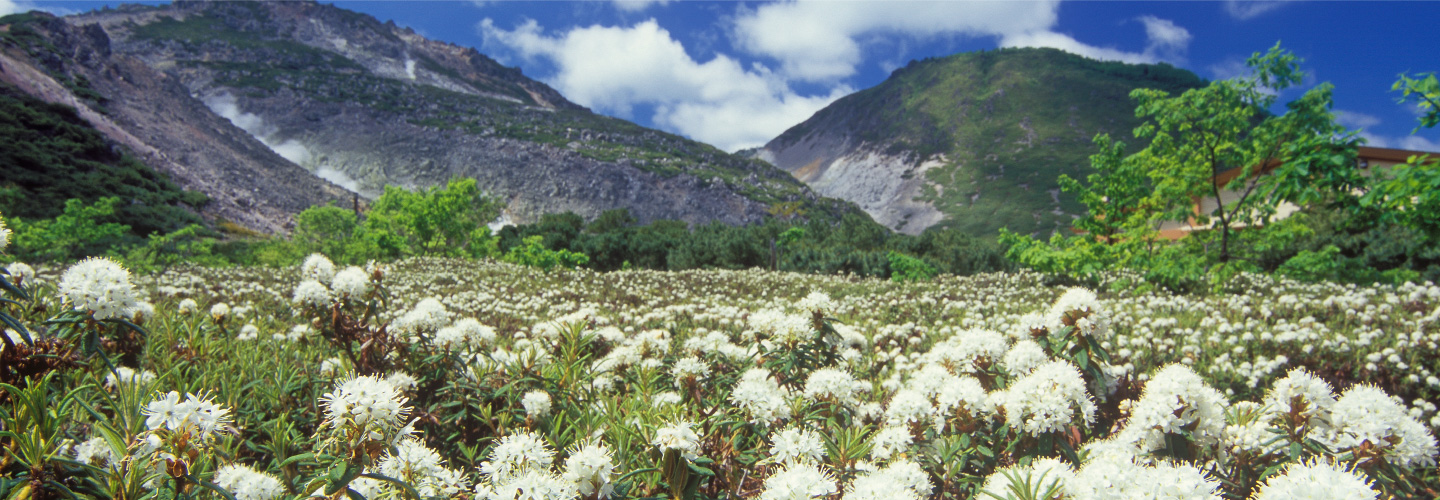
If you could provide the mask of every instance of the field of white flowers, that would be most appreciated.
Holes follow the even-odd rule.
[[[298,269],[177,267],[153,276],[132,276],[105,259],[40,270],[11,264],[4,320],[0,496],[9,500],[53,499],[456,499],[739,498],[790,499],[1018,498],[1434,498],[1440,485],[1435,465],[1440,385],[1440,285],[1364,286],[1283,282],[1264,276],[1240,276],[1221,294],[1195,296],[1143,290],[1135,276],[1115,275],[1086,287],[1035,273],[991,274],[904,284],[850,277],[747,271],[635,272],[541,271],[495,262],[428,259],[342,268],[317,254]]]

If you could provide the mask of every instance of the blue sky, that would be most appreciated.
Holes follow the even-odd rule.
[[[339,6],[405,25],[431,38],[472,47],[553,86],[572,100],[596,111],[705,141],[727,150],[757,146],[803,120],[838,97],[882,82],[891,70],[914,59],[1009,46],[1050,46],[1095,58],[1136,62],[1168,62],[1213,80],[1243,74],[1245,57],[1280,42],[1305,60],[1306,84],[1333,83],[1339,119],[1378,145],[1440,152],[1440,128],[1415,133],[1417,110],[1399,103],[1390,88],[1398,73],[1440,71],[1440,2],[1317,2],[889,1],[854,0],[836,1],[738,2],[632,0],[572,2],[548,1],[334,1]],[[87,10],[115,2],[0,0],[0,13],[37,6],[61,12]],[[1297,96],[1301,90],[1291,90],[1281,98]]]

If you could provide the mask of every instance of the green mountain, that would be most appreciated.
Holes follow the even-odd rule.
[[[1053,49],[1022,48],[970,53],[912,62],[879,85],[842,98],[768,143],[756,156],[785,169],[823,195],[854,202],[884,225],[913,235],[933,226],[958,228],[977,235],[991,235],[1004,226],[1022,233],[1046,234],[1066,228],[1083,207],[1058,189],[1057,176],[1062,173],[1084,179],[1094,136],[1103,133],[1134,144],[1133,129],[1140,124],[1128,95],[1136,87],[1178,92],[1208,83],[1191,72],[1164,64],[1142,65],[1097,61]]]

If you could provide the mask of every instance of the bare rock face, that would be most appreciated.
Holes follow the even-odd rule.
[[[83,118],[112,141],[129,149],[143,162],[168,175],[183,188],[204,192],[213,199],[204,212],[263,233],[283,232],[290,223],[292,214],[315,204],[350,197],[343,189],[316,177],[283,158],[226,119],[215,115],[182,84],[132,57],[113,52],[107,32],[97,26],[75,26],[57,18],[37,14],[42,20],[28,24],[46,40],[27,51],[14,46],[0,52],[0,79],[46,101],[74,107]],[[86,82],[83,88],[76,81]]]
[[[854,212],[854,206],[822,198],[779,169],[760,161],[728,154],[710,146],[592,113],[548,87],[471,49],[429,40],[406,29],[360,14],[312,2],[181,2],[165,7],[127,7],[65,18],[76,30],[110,38],[110,51],[186,98],[187,107],[172,113],[175,117],[196,115],[191,124],[225,122],[223,140],[244,144],[270,164],[289,163],[328,181],[306,180],[314,192],[334,193],[332,183],[366,197],[376,197],[387,184],[419,189],[441,184],[454,177],[474,177],[482,191],[505,202],[505,218],[521,223],[537,220],[541,214],[569,210],[590,218],[613,208],[628,208],[642,223],[659,219],[740,224],[760,221],[775,203],[797,203],[816,215]],[[191,136],[193,142],[169,143],[154,149],[170,155],[211,149],[209,136]],[[300,210],[318,200],[313,194],[271,203]],[[263,196],[290,197],[288,191],[269,191]],[[176,178],[202,178],[207,175],[187,172]],[[149,113],[170,113],[150,106]]]

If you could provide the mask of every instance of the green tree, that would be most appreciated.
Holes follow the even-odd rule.
[[[523,244],[512,247],[500,260],[516,264],[540,268],[547,271],[556,267],[574,268],[586,264],[590,260],[585,254],[564,249],[552,250],[545,248],[542,235],[535,235],[524,238]]]
[[[120,202],[119,197],[105,197],[89,205],[78,199],[67,200],[63,212],[53,219],[43,219],[31,221],[15,218],[8,220],[14,232],[11,251],[16,258],[26,261],[40,261],[73,260],[85,257],[102,255],[109,251],[122,251],[130,232],[130,227],[113,221],[117,206]]]
[[[1434,155],[1413,155],[1403,164],[1397,165],[1384,172],[1376,172],[1372,179],[1371,188],[1360,200],[1360,210],[1377,212],[1381,224],[1396,224],[1417,230],[1432,242],[1440,241],[1440,168]],[[1423,113],[1415,132],[1423,128],[1432,128],[1440,123],[1440,83],[1433,72],[1414,79],[1402,73],[1392,89],[1402,91],[1401,104],[1415,96]]]
[[[1423,113],[1419,120],[1420,124],[1412,131],[1417,133],[1420,129],[1434,127],[1440,123],[1440,81],[1434,72],[1417,74],[1417,78],[1412,78],[1405,74],[1401,74],[1391,90],[1403,92],[1398,101],[1403,104],[1413,96],[1417,101],[1417,105]]]
[[[182,262],[209,266],[217,266],[229,264],[226,258],[214,252],[218,240],[207,234],[205,227],[197,224],[193,224],[167,234],[156,233],[149,236],[144,245],[133,248],[125,256],[124,260],[128,268],[134,271],[150,272],[155,271],[163,272],[171,266]]]
[[[353,262],[366,258],[359,246],[355,235],[360,225],[354,211],[330,205],[307,208],[296,216],[296,227],[292,234],[292,241],[310,252],[318,252],[338,261]]]
[[[1084,234],[1067,239],[1056,233],[1048,243],[1002,231],[1001,241],[1009,247],[1007,255],[1018,262],[1044,271],[1086,274],[1117,265],[1142,270],[1153,281],[1180,288],[1221,266],[1226,273],[1246,269],[1255,270],[1291,248],[1309,229],[1299,221],[1274,222],[1277,209],[1284,201],[1302,206],[1356,205],[1351,191],[1365,183],[1353,164],[1359,139],[1334,121],[1330,84],[1316,86],[1285,106],[1285,113],[1273,113],[1280,92],[1301,83],[1300,60],[1277,45],[1265,53],[1255,53],[1247,62],[1254,73],[1245,77],[1217,82],[1173,96],[1161,90],[1139,89],[1130,94],[1137,103],[1136,115],[1148,120],[1134,131],[1137,137],[1150,140],[1146,148],[1126,157],[1123,145],[1103,136],[1095,138],[1100,151],[1090,159],[1096,173],[1088,177],[1088,185],[1062,177],[1063,189],[1076,193],[1089,212],[1075,223]],[[1175,244],[1160,237],[1159,229],[1167,222],[1191,223],[1211,230],[1195,231]]]
[[[894,251],[890,251],[887,256],[891,274],[890,279],[895,282],[906,282],[927,281],[935,276],[937,271],[923,260]]]
[[[1151,139],[1150,145],[1126,160],[1145,164],[1154,191],[1140,202],[1140,210],[1131,215],[1127,229],[1154,227],[1165,221],[1186,222],[1193,219],[1197,225],[1214,228],[1197,236],[1207,239],[1207,249],[1222,264],[1238,257],[1234,235],[1237,229],[1268,224],[1281,201],[1314,202],[1333,195],[1336,189],[1352,182],[1353,160],[1358,140],[1335,122],[1332,112],[1332,85],[1322,83],[1287,105],[1287,112],[1277,115],[1268,111],[1276,102],[1278,93],[1301,82],[1300,60],[1277,45],[1264,54],[1256,53],[1246,62],[1254,73],[1249,77],[1220,81],[1173,96],[1159,90],[1139,89],[1131,94],[1138,103],[1136,114],[1149,120],[1135,131],[1138,137]],[[1220,201],[1213,206],[1195,210],[1195,201],[1208,198]],[[1221,176],[1234,168],[1239,175]],[[1260,175],[1271,167],[1271,175]]]
[[[1126,160],[1124,142],[1112,141],[1108,134],[1100,134],[1093,140],[1100,152],[1090,157],[1090,165],[1097,172],[1086,177],[1088,184],[1084,184],[1062,173],[1057,179],[1063,191],[1074,194],[1087,209],[1087,213],[1075,221],[1074,227],[1099,241],[1112,245],[1120,242],[1122,234],[1127,232],[1127,226],[1132,216],[1139,212],[1142,202],[1151,192],[1144,163]],[[1141,235],[1131,234],[1131,240]]]
[[[372,251],[383,256],[396,257],[413,254],[447,256],[484,256],[490,247],[490,234],[486,224],[496,217],[499,206],[480,192],[474,179],[453,179],[443,187],[437,186],[418,191],[412,191],[396,186],[387,186],[366,217],[360,237],[364,245]]]

